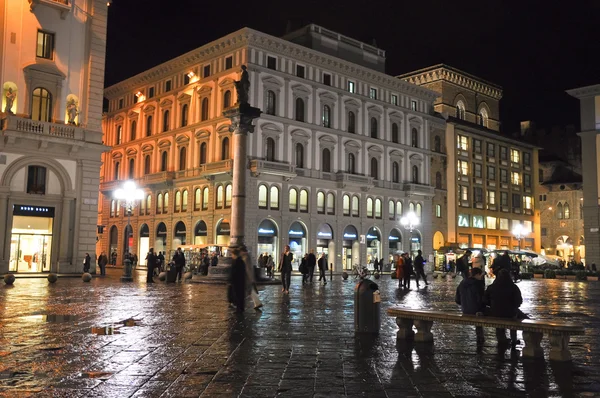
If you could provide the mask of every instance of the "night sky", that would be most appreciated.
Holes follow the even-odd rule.
[[[255,1],[155,0],[114,0],[109,9],[106,80],[108,86],[243,27],[247,26],[277,36],[284,35],[289,20],[293,30],[311,22],[370,44],[375,40],[378,47],[387,51],[387,74],[397,75],[438,63],[445,63],[500,85],[505,90],[501,105],[502,131],[515,132],[521,120],[534,120],[538,126],[579,125],[578,101],[563,93],[566,89],[600,83],[600,0],[573,0],[566,2],[527,0],[469,0],[361,1],[313,0],[294,1],[276,0]],[[556,8],[549,4],[564,5]]]

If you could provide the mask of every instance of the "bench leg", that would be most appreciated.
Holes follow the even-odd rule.
[[[532,332],[523,331],[523,338],[525,345],[522,351],[522,356],[528,358],[544,358],[543,350],[540,344],[542,339],[543,335],[542,333]]]
[[[413,339],[414,335],[413,329],[413,320],[404,318],[396,318],[396,322],[399,328],[397,335],[397,340],[409,340]]]
[[[431,333],[431,329],[434,321],[415,320],[414,322],[416,329],[417,327],[417,332],[415,336],[415,342],[433,342],[433,334]]]
[[[552,361],[571,361],[571,356],[568,345],[569,345],[570,337],[568,334],[551,334],[550,337],[551,349],[549,359]]]

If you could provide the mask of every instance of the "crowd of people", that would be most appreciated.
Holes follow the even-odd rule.
[[[394,256],[394,262],[396,266],[396,277],[399,281],[399,288],[410,289],[411,276],[415,275],[417,289],[420,287],[419,282],[421,278],[427,287],[428,285],[424,267],[426,263],[422,255],[422,251],[419,249],[413,261],[409,253],[398,254]]]

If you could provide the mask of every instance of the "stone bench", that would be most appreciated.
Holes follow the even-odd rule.
[[[433,343],[433,335],[431,329],[434,322],[519,330],[523,332],[524,347],[522,353],[523,357],[536,358],[543,358],[543,350],[540,344],[544,333],[549,336],[551,347],[549,359],[553,361],[570,361],[571,357],[568,345],[571,335],[582,335],[586,332],[583,327],[578,325],[558,322],[529,320],[516,320],[508,318],[500,318],[434,311],[407,309],[395,307],[387,310],[388,315],[396,318],[396,322],[399,328],[397,335],[398,340],[413,339],[418,342]],[[417,332],[412,331],[414,325]]]

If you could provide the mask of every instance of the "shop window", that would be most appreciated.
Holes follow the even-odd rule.
[[[350,216],[350,196],[346,194],[346,195],[343,196],[343,215],[346,216]]]
[[[202,199],[202,210],[207,210],[209,206],[209,191],[208,187],[204,187],[206,188],[203,188]]]
[[[227,208],[231,208],[232,198],[232,186],[231,184],[227,184],[225,188],[225,202],[224,207]]]
[[[275,186],[271,186],[269,195],[270,207],[273,210],[279,210],[279,187],[274,185]]]
[[[29,194],[37,194],[44,195],[46,192],[46,168],[39,166],[28,166],[27,181],[27,185],[26,192]]]

